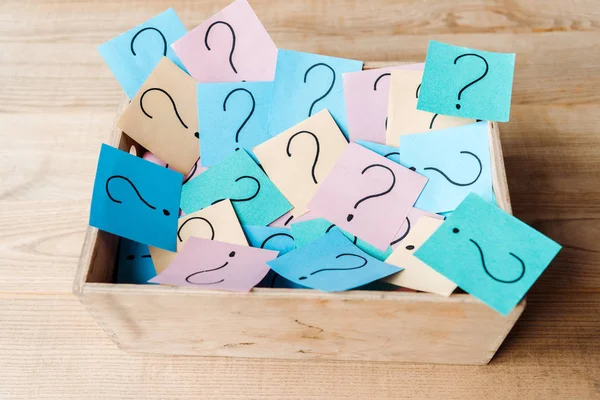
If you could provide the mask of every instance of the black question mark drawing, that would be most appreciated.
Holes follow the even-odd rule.
[[[161,31],[156,28],[152,27],[146,27],[137,32],[133,37],[130,43],[130,48],[131,52],[134,56],[138,56],[137,55],[134,49],[134,43],[136,39],[142,32],[150,30],[156,31],[161,37],[163,42],[163,56],[167,56],[167,42],[165,37],[162,33]]]
[[[351,256],[359,258],[363,261],[362,265],[360,265],[355,267],[343,268],[325,268],[314,271],[310,273],[310,276],[326,271],[342,271],[354,270],[362,268],[368,264],[368,263],[367,259],[362,256],[356,254],[348,253],[343,253],[336,256],[336,259],[339,259],[340,257]],[[298,280],[304,280],[308,278],[307,276],[302,276],[298,278],[300,279]]]
[[[126,181],[134,190],[139,199],[149,208],[156,211],[156,207],[147,202],[141,195],[137,188],[130,179],[124,176],[120,175],[113,175],[108,178],[105,185],[105,190],[109,198],[115,203],[122,204],[122,201],[114,198],[110,192],[109,187],[109,183],[114,179],[121,179]],[[162,211],[165,216],[170,216],[170,212],[164,208]]]
[[[317,137],[314,133],[307,131],[303,130],[296,133],[289,138],[287,145],[286,150],[288,157],[291,157],[292,155],[290,151],[290,145],[293,139],[297,136],[301,134],[307,134],[313,137],[315,141],[316,145],[316,153],[315,158],[313,162],[312,169],[312,178],[315,184],[318,184],[315,173],[315,170],[320,152],[320,145],[319,141]]]
[[[205,35],[204,42],[207,50],[212,51],[208,43],[208,37],[211,30],[214,26],[218,24],[222,24],[228,27],[231,32],[232,36],[232,45],[229,56],[229,64],[236,75],[238,72],[233,63],[232,57],[235,49],[236,43],[236,38],[235,31],[229,23],[222,21],[214,21],[208,28]]]
[[[391,73],[386,73],[382,74],[375,80],[373,88],[374,91],[377,91],[377,85],[380,80],[381,79],[386,76],[391,76]],[[385,124],[385,129],[387,129],[388,118],[386,115]]]
[[[291,221],[294,217],[292,214],[284,223],[284,226],[287,226]]]
[[[429,125],[429,129],[432,129],[433,124],[435,120],[438,115],[436,112],[432,118]],[[418,84],[416,91],[416,96],[417,100],[419,96],[419,92],[421,85],[421,83]]]
[[[454,60],[454,65],[456,65],[458,60],[464,57],[470,57],[468,56],[476,57],[482,60],[485,64],[485,72],[480,76],[466,85],[459,91],[458,96],[458,101],[460,101],[462,93],[468,88],[483,79],[487,74],[489,70],[489,66],[487,60],[483,57],[477,54],[471,53],[467,53],[459,56]],[[460,109],[461,105],[457,103],[456,105],[456,109]]]
[[[228,93],[223,103],[223,111],[226,112],[226,105],[229,98],[232,94],[241,91],[246,92],[250,97],[252,101],[252,106],[250,112],[243,122],[239,127],[235,135],[235,139],[236,145],[239,141],[239,136],[240,132],[246,124],[253,114],[255,110],[255,98],[251,92],[244,88],[237,88]],[[239,146],[236,150],[239,150]]]
[[[394,187],[396,182],[396,178],[394,172],[388,167],[384,165],[380,164],[373,164],[364,168],[361,174],[364,174],[368,170],[375,167],[379,167],[389,171],[392,176],[392,182],[389,188],[384,191],[379,193],[366,196],[358,200],[354,206],[355,210],[360,204],[369,199],[379,197],[387,194],[391,192]],[[347,221],[350,222],[354,217],[354,215],[350,213],[347,217]]]
[[[387,158],[392,157],[390,156],[396,155],[400,156],[400,153],[398,152],[392,152],[385,154],[384,157]]]
[[[406,216],[407,229],[405,233],[401,235],[398,239],[393,240],[390,244],[390,246],[392,246],[398,243],[404,239],[409,233],[411,228],[411,223],[409,218],[407,217]]]
[[[220,270],[226,267],[229,263],[228,261],[221,265],[222,266],[216,268],[199,271],[189,275],[185,279],[188,283],[196,285],[211,285],[221,283],[225,280],[224,279],[218,280],[220,281],[202,283],[198,282],[193,282],[189,280],[193,277],[193,276],[201,274],[215,271]],[[233,251],[229,253],[229,257],[231,258],[235,256],[235,251]]]
[[[294,240],[292,236],[291,235],[286,233],[280,232],[281,233],[276,233],[269,236],[263,241],[260,247],[264,249],[264,247],[268,241],[276,237],[283,236],[283,237],[287,237],[293,240]]]
[[[183,240],[180,235],[181,231],[186,224],[193,220],[201,220],[205,222],[210,227],[211,231],[211,236],[210,240],[214,240],[215,235],[215,231],[213,226],[210,221],[203,217],[193,217],[188,219],[181,225],[177,231],[177,236],[179,241],[183,243]]]
[[[312,103],[309,109],[308,116],[309,118],[312,114],[313,108],[315,104],[327,96],[332,90],[336,80],[336,75],[335,71],[332,67],[327,64],[323,63],[318,63],[313,65],[307,69],[304,75],[304,83],[308,82],[307,81],[307,77],[310,71],[314,68],[321,66],[328,68],[332,73],[332,78],[330,86],[324,94],[312,102]]]
[[[496,281],[502,283],[508,284],[517,282],[524,276],[526,267],[522,259],[513,253],[509,251],[509,255],[516,259],[520,264],[521,271],[517,277],[513,279],[509,280],[500,279],[495,276],[488,270],[485,260],[483,252],[480,245],[473,239],[468,240],[473,243],[476,247],[478,251],[480,258],[482,266],[486,274]],[[452,231],[453,233],[457,234],[461,231],[455,227]]]
[[[141,110],[147,117],[151,119],[153,118],[145,109],[143,105],[143,100],[146,95],[147,94],[152,91],[157,91],[166,95],[169,99],[172,105],[176,115],[179,121],[184,128],[188,130],[188,126],[184,122],[178,112],[177,107],[173,99],[170,94],[163,89],[154,87],[148,89],[144,91],[140,98],[139,102]],[[199,138],[199,133],[195,132],[194,134],[196,138]]]
[[[249,176],[241,176],[235,180],[235,182],[239,182],[241,180],[245,179],[249,179],[255,182],[257,186],[256,191],[250,196],[245,198],[237,199],[230,199],[231,202],[242,202],[249,201],[253,199],[259,194],[261,186],[259,181],[255,177]],[[215,201],[210,205],[213,205],[221,201],[226,200],[224,199],[220,199]]]
[[[182,185],[185,184],[193,177],[197,170],[198,166],[198,162],[200,161],[200,156],[193,166],[187,177],[186,177],[182,183]],[[168,167],[168,164],[167,165]]]
[[[426,167],[422,169],[426,170],[431,170],[439,173],[440,174],[453,185],[462,187],[469,186],[473,184],[478,180],[482,173],[482,165],[481,161],[477,155],[471,152],[467,151],[461,151],[460,154],[467,154],[475,158],[478,163],[479,167],[479,171],[476,177],[472,181],[465,183],[460,183],[453,180],[446,174],[438,168],[432,167]],[[411,170],[416,171],[416,167],[410,167]]]
[[[326,230],[325,232],[326,234],[330,232],[330,230],[337,226],[335,224],[331,224]],[[357,236],[354,236],[353,243],[355,245],[357,244],[357,240],[358,240]]]

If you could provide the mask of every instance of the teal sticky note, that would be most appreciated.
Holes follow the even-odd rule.
[[[491,166],[489,144],[489,136],[487,122],[480,122],[458,127],[409,135],[400,136],[400,161],[403,166],[413,169],[418,173],[430,178],[414,207],[435,213],[453,211],[469,193],[473,192],[481,196],[487,201],[493,201]]]
[[[172,49],[171,44],[186,34],[187,31],[174,10],[170,8],[130,30],[99,46],[98,50],[128,97],[132,99],[162,57],[166,56],[183,70],[187,72],[180,60]]]
[[[420,110],[445,115],[484,120],[505,122],[509,120],[515,60],[515,53],[494,53],[441,43],[436,41],[430,41],[427,54],[417,107]]]
[[[342,232],[356,246],[371,256],[382,261],[386,259],[392,252],[392,248],[388,247],[385,252],[380,250],[346,231],[339,228],[334,224],[322,218],[314,219],[291,224],[292,235],[294,238],[297,248],[302,247],[325,235],[331,231],[338,230]]]
[[[181,208],[187,214],[192,213],[224,199],[230,199],[240,221],[244,225],[267,225],[291,209],[292,206],[245,150],[239,149],[221,162],[215,165],[189,181],[183,187],[181,197]]]
[[[221,161],[238,149],[243,148],[256,160],[251,149],[272,137],[268,133],[269,114],[273,86],[273,82],[239,82],[237,83],[205,83],[197,85],[198,113],[200,131],[201,161],[202,166],[211,166]]]
[[[400,157],[399,148],[372,142],[362,140],[358,140],[355,142],[364,147],[397,163],[400,163]]]
[[[275,272],[293,282],[311,288],[329,292],[350,290],[398,272],[403,269],[383,262],[367,254],[354,245],[337,229],[332,231],[303,247],[302,247],[267,263]]]
[[[100,152],[92,196],[89,224],[97,228],[134,241],[172,251],[176,251],[176,236],[179,212],[179,206],[183,177],[181,173],[168,169],[107,145],[103,144]]]
[[[562,247],[557,243],[475,194],[470,194],[446,220],[438,230],[415,252],[415,256],[454,282],[462,289],[481,300],[503,315],[508,315],[543,272]]]
[[[343,90],[342,73],[362,70],[362,61],[353,60],[280,49],[278,53],[269,128],[269,135],[274,136],[293,126],[324,109],[328,109],[344,135],[348,138],[348,128]]]
[[[123,238],[120,239],[117,267],[116,279],[116,283],[129,284],[146,284],[148,280],[153,279],[156,275],[156,271],[147,245]]]

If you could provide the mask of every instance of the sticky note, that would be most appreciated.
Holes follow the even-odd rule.
[[[464,125],[476,122],[474,119],[461,118],[422,111],[417,109],[417,104],[421,88],[421,82],[423,74],[423,70],[414,70],[410,71],[402,70],[392,72],[390,80],[389,102],[388,111],[389,115],[386,136],[386,144],[393,145],[397,145],[399,139],[402,135],[418,133],[431,131]]]
[[[247,225],[243,227],[244,232],[249,243],[253,247],[255,247],[278,251],[280,256],[289,252],[295,248],[295,244],[291,229],[287,228],[280,228],[261,226],[251,226]]]
[[[404,240],[403,245],[396,248],[390,256],[385,261],[386,263],[398,266],[404,268],[402,272],[387,277],[385,281],[398,286],[410,288],[416,290],[439,294],[445,296],[450,296],[456,288],[456,284],[430,267],[414,256],[414,254],[427,239],[443,224],[443,220],[431,218],[424,216],[417,221]]]
[[[274,78],[275,66],[277,58],[277,47],[247,1],[243,0],[237,0],[204,22],[171,45],[192,76],[199,82],[270,81]]]
[[[420,95],[417,108],[424,111],[466,118],[504,122],[509,120],[515,60],[515,53],[499,53],[482,51],[459,46],[455,46],[434,41],[430,41],[427,54]]]
[[[200,156],[197,109],[196,102],[196,82],[164,56],[126,108],[117,122],[117,126],[140,144],[160,158],[175,170],[184,174],[188,174],[197,160]]]
[[[274,136],[286,130],[300,122],[326,108],[331,114],[344,135],[348,139],[348,128],[343,91],[342,74],[346,72],[361,71],[363,63],[359,61],[280,49],[278,54],[269,130],[270,134]]]
[[[356,143],[376,153],[397,163],[400,163],[400,155],[398,146],[392,146],[375,143],[362,140],[357,140]]]
[[[182,69],[185,69],[170,45],[176,40],[185,35],[187,31],[174,10],[171,8],[107,42],[99,46],[98,50],[128,97],[132,99],[161,58],[165,56]]]
[[[423,63],[418,64],[412,64],[353,72],[343,74],[344,95],[348,122],[349,136],[352,141],[365,140],[381,144],[385,142],[386,129],[388,125],[388,107],[390,76],[391,72],[398,69],[423,70]]]
[[[457,284],[462,289],[481,300],[503,315],[508,315],[546,268],[562,247],[557,243],[475,194],[470,194],[446,220],[442,226],[414,253],[416,257]]]
[[[273,227],[279,227],[281,228],[288,227],[290,222],[294,219],[293,215],[288,211],[280,217],[275,220],[268,225],[268,226]]]
[[[116,278],[116,283],[127,284],[145,284],[150,279],[157,275],[152,260],[149,250],[147,245],[123,238],[121,238],[119,244],[119,248]]]
[[[273,270],[287,279],[304,286],[329,292],[349,290],[385,277],[400,270],[400,268],[384,263],[370,256],[355,246],[339,231],[332,231],[303,247],[299,248],[268,263]]]
[[[244,150],[240,149],[220,163],[215,165],[184,185],[182,189],[181,208],[187,214],[199,210],[224,199],[230,199],[242,225],[267,225],[292,208],[290,204],[260,168]]]
[[[177,223],[181,190],[182,174],[164,168],[107,145],[103,144],[100,152],[92,196],[89,225],[116,235],[145,244],[155,246],[169,250],[175,250]]]
[[[469,193],[473,192],[478,194],[488,201],[493,201],[491,168],[489,144],[489,135],[487,122],[480,122],[474,124],[432,132],[402,136],[400,140],[401,164],[429,178],[427,185],[414,206],[434,213],[451,211],[455,209]]]
[[[143,154],[142,158],[148,161],[161,166],[174,170],[174,168],[162,160],[151,152],[147,151]],[[185,176],[183,180],[183,184],[187,183],[189,180],[198,175],[206,169],[200,165],[200,159],[198,159],[186,176]]]
[[[444,220],[444,216],[429,212],[413,207],[409,213],[400,227],[394,238],[390,244],[393,250],[397,249],[402,244],[404,240],[410,232],[413,226],[417,223],[420,218],[424,216],[440,220]]]
[[[171,265],[161,273],[149,282],[156,283],[183,286],[193,286],[204,289],[213,290],[221,290],[241,292],[248,292],[262,280],[269,271],[267,262],[274,259],[277,255],[277,251],[273,251],[194,237],[188,240]]]
[[[149,251],[151,255],[153,263],[155,268],[156,274],[159,274],[165,270],[175,259],[177,255],[177,251],[171,251],[152,246],[148,246]]]
[[[308,211],[306,207],[319,186],[323,181],[347,146],[346,140],[328,111],[322,110],[309,118],[260,145],[253,149],[264,170],[293,206],[292,213],[296,218]]]
[[[426,184],[427,178],[365,148],[355,143],[350,143],[308,205],[311,211],[379,249],[385,251]]]

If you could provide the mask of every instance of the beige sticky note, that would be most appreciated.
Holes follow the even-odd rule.
[[[417,220],[415,225],[403,241],[401,246],[392,252],[392,253],[384,262],[404,268],[404,270],[385,279],[389,283],[408,288],[448,296],[455,290],[457,285],[414,256],[414,252],[441,226],[444,221],[424,216]]]
[[[162,273],[173,261],[177,257],[177,252],[173,252],[152,246],[148,246],[155,269],[157,274]]]
[[[348,143],[327,109],[325,109],[254,148],[253,151],[269,177],[293,206],[291,213],[295,218],[308,211],[306,206],[337,160],[346,147]]]
[[[124,111],[117,123],[119,128],[174,169],[185,175],[190,171],[199,156],[198,120],[196,90],[196,81],[184,72],[167,58],[163,57]]]
[[[388,109],[388,120],[386,134],[386,144],[392,146],[398,146],[400,135],[419,133],[464,125],[475,122],[475,120],[435,114],[423,111],[417,110],[418,97],[423,71],[409,70],[397,70],[391,72]]]

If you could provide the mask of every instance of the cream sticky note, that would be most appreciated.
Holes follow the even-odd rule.
[[[153,153],[177,171],[185,175],[190,171],[200,155],[199,147],[198,118],[195,80],[184,72],[167,58],[163,57],[127,107],[117,122],[118,127],[144,147]]]
[[[423,71],[411,70],[396,70],[391,72],[388,109],[388,121],[386,135],[386,144],[393,146],[398,146],[400,135],[425,132],[464,125],[475,122],[475,120],[435,114],[418,110],[417,105]]]
[[[395,285],[412,289],[448,296],[456,289],[457,285],[414,256],[415,251],[443,224],[443,220],[422,216],[404,239],[402,246],[396,248],[390,256],[384,262],[404,268],[404,270],[385,279],[386,281]]]
[[[325,109],[309,118],[252,149],[263,168],[277,187],[294,207],[291,212],[294,217],[298,217],[308,211],[306,206],[315,193],[320,184],[325,178],[347,146],[346,140],[327,109]]]
[[[157,274],[159,274],[163,271],[173,262],[177,255],[177,252],[173,252],[156,247],[152,246],[148,246],[153,263]]]
[[[399,230],[390,244],[394,250],[401,246],[403,242],[408,236],[408,235],[419,219],[424,216],[441,220],[445,220],[443,216],[413,207],[406,217],[404,222],[401,226]]]

